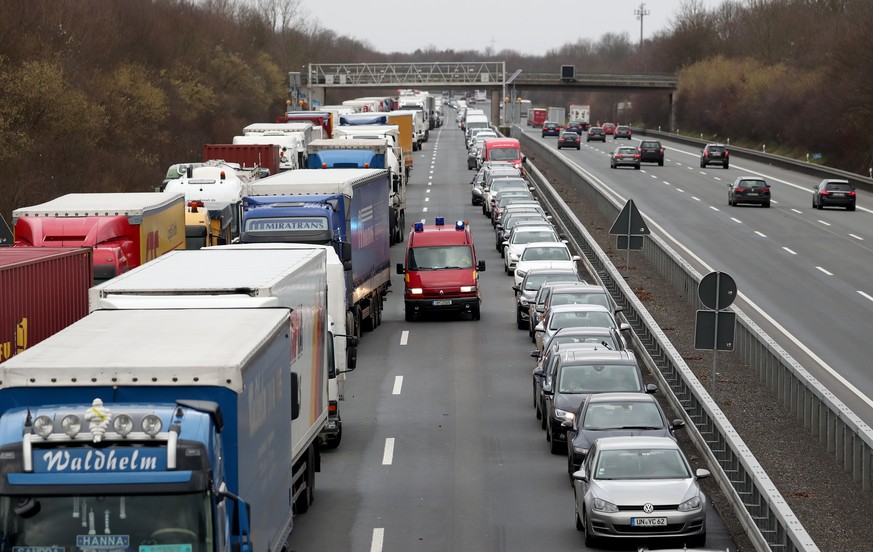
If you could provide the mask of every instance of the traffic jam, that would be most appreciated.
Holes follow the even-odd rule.
[[[644,381],[643,366],[629,346],[631,327],[618,316],[622,308],[617,306],[605,288],[590,280],[550,214],[539,202],[524,168],[524,160],[518,140],[500,137],[488,123],[480,123],[485,114],[460,102],[449,101],[448,106],[457,109],[457,120],[466,138],[468,169],[477,171],[471,182],[471,201],[491,223],[495,233],[494,244],[502,259],[505,276],[513,278],[516,324],[520,336],[532,342],[531,403],[551,454],[564,458],[562,465],[575,492],[575,527],[583,533],[586,546],[611,541],[667,539],[688,547],[705,547],[707,499],[698,482],[711,474],[705,469],[694,469],[674,437],[685,425],[681,419],[670,420],[654,397],[657,387]]]

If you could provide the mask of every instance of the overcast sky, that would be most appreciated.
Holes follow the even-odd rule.
[[[428,48],[483,51],[490,46],[497,52],[503,49],[513,49],[527,55],[541,55],[566,43],[573,43],[580,38],[597,39],[607,32],[628,34],[632,41],[639,42],[640,22],[634,12],[640,9],[641,0],[502,0],[450,0],[391,2],[365,2],[361,0],[301,0],[303,7],[323,28],[367,42],[379,52],[409,52]],[[648,38],[658,31],[667,29],[684,0],[647,0],[644,9],[650,13],[643,18],[643,36]],[[699,0],[708,10],[719,5],[723,0]]]

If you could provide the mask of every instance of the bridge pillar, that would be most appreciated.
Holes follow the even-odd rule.
[[[670,132],[674,132],[677,127],[675,107],[675,102],[678,91],[671,91],[668,96],[669,106],[669,118]]]
[[[500,117],[500,107],[503,102],[503,97],[500,90],[491,90],[491,114],[490,119],[493,125],[499,126],[501,124]]]
[[[310,107],[311,109],[315,102],[318,102],[318,105],[326,105],[326,87],[320,86],[317,86],[308,88],[309,96],[309,102]]]

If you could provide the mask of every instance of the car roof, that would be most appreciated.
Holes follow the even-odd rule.
[[[530,249],[541,248],[558,248],[565,249],[569,251],[569,248],[562,242],[530,242],[525,245],[525,249],[532,248]],[[551,227],[550,229],[554,231]]]
[[[572,275],[577,274],[575,270],[571,268],[562,268],[558,267],[554,268],[547,268],[544,267],[540,268],[533,268],[526,274],[526,278],[532,274],[536,275],[547,274],[568,274]]]
[[[555,228],[547,224],[542,224],[540,225],[534,225],[521,227],[513,228],[512,233],[520,232],[526,232],[543,231],[548,230],[554,232]],[[533,244],[550,244],[559,243],[561,242],[530,242]]]
[[[584,327],[572,326],[558,329],[552,337],[552,339],[561,336],[610,336],[614,335],[614,330],[606,327],[588,326]]]
[[[608,393],[601,393],[592,395],[588,400],[588,404],[595,403],[605,403],[622,401],[625,402],[631,401],[638,402],[649,402],[657,404],[657,401],[653,395],[646,393],[624,392],[610,392]]]
[[[609,450],[636,449],[649,449],[653,448],[666,449],[674,449],[679,450],[679,446],[677,441],[670,437],[653,437],[637,435],[633,436],[605,437],[595,440],[600,451]]]
[[[602,292],[607,295],[606,289],[599,285],[579,282],[563,285],[553,286],[551,293],[554,294],[562,292],[580,291],[587,292]]]
[[[566,312],[604,312],[611,314],[609,310],[602,305],[596,304],[565,304],[561,305],[554,305],[550,311],[551,315]]]
[[[562,365],[599,364],[634,365],[639,369],[639,364],[633,352],[626,350],[600,350],[596,352],[590,351],[582,351],[568,350],[561,354],[562,361]]]

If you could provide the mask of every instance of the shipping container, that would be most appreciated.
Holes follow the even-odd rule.
[[[0,362],[43,340],[80,319],[88,314],[88,292],[93,280],[92,248],[15,248],[5,247],[0,249]]]
[[[268,170],[270,175],[279,173],[280,156],[278,145],[262,144],[203,144],[203,161],[216,160],[223,160],[230,163],[238,163],[244,169],[251,169],[256,167]]]

